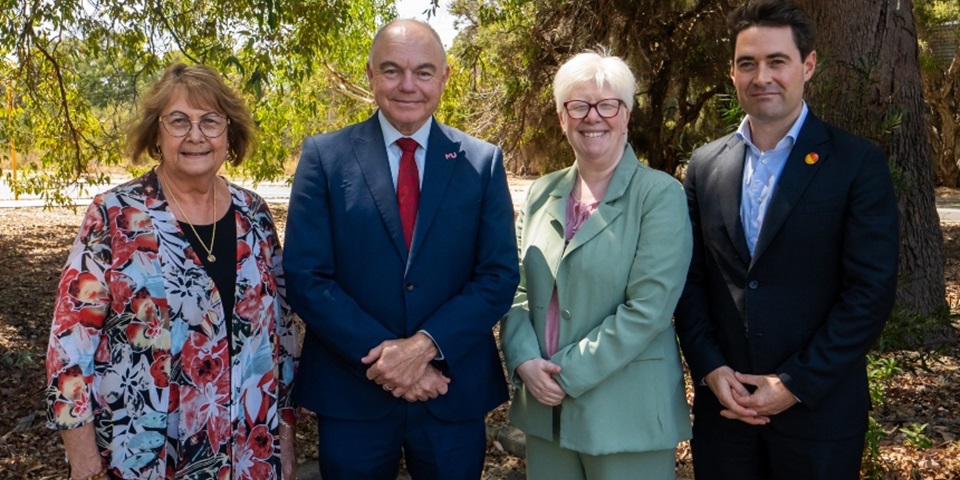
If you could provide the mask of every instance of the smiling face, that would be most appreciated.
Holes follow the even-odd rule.
[[[375,40],[366,69],[367,75],[376,103],[387,120],[404,135],[410,135],[422,126],[433,114],[439,104],[450,69],[446,64],[442,46],[427,26],[411,20],[401,20],[388,25]]]
[[[754,26],[740,32],[737,37],[733,63],[730,72],[740,105],[750,118],[751,126],[758,122],[782,129],[785,124],[788,129],[799,115],[802,109],[804,83],[812,77],[816,64],[816,52],[812,51],[806,59],[802,58],[789,26],[776,27]]]
[[[175,95],[166,107],[162,110],[161,115],[165,121],[177,115],[183,115],[193,123],[186,136],[177,137],[169,133],[165,125],[158,125],[157,139],[162,155],[163,171],[170,175],[184,177],[215,176],[225,160],[227,153],[229,124],[223,134],[213,138],[209,138],[203,135],[199,127],[201,119],[209,115],[225,116],[222,112],[191,102],[183,92]]]
[[[563,131],[576,154],[577,162],[582,166],[594,166],[601,169],[614,165],[622,156],[626,142],[626,134],[629,115],[627,108],[621,105],[617,114],[610,118],[601,117],[596,108],[590,108],[585,118],[579,119],[571,118],[564,108],[558,113]],[[618,99],[617,93],[605,83],[603,88],[598,88],[594,81],[577,84],[572,88],[568,100],[580,100],[593,104],[606,99]]]

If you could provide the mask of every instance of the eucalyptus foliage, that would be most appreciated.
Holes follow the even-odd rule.
[[[575,54],[588,49],[604,49],[625,59],[638,79],[638,92],[628,134],[630,143],[651,166],[673,174],[699,143],[730,130],[719,111],[729,104],[727,70],[729,48],[726,39],[725,14],[732,7],[724,0],[620,1],[582,0],[502,0],[494,2],[453,1],[451,10],[462,17],[462,31],[453,52],[476,80],[469,107],[474,111],[473,133],[502,144],[512,161],[511,167],[517,173],[540,174],[571,164],[573,158],[560,130],[550,85],[559,66]]]
[[[202,63],[218,69],[248,99],[258,123],[261,141],[259,150],[238,172],[257,180],[285,178],[285,167],[305,135],[339,127],[371,113],[370,94],[365,90],[364,67],[373,31],[396,14],[391,0],[205,0],[185,2],[161,0],[0,0],[0,82],[4,103],[0,142],[14,145],[22,161],[16,191],[41,195],[51,203],[65,203],[64,191],[73,186],[107,181],[103,167],[125,165],[123,145],[125,124],[135,115],[139,92],[172,62]],[[4,158],[9,161],[10,148],[4,148]],[[11,171],[5,172],[8,183],[12,180]]]

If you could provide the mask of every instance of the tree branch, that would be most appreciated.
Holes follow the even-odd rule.
[[[373,93],[351,81],[337,71],[324,59],[323,65],[333,77],[337,84],[337,86],[341,93],[353,99],[370,104],[374,103]]]

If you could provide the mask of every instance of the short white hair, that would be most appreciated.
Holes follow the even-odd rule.
[[[554,79],[553,86],[557,112],[564,111],[563,103],[569,99],[573,89],[579,85],[592,82],[599,88],[609,86],[624,103],[629,111],[633,109],[636,86],[635,78],[627,64],[621,58],[602,52],[587,51],[576,55],[562,65],[557,72]]]

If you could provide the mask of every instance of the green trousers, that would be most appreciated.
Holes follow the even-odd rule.
[[[526,471],[528,480],[673,480],[675,476],[675,449],[661,450],[645,452],[630,452],[602,455],[590,455],[560,447],[558,440],[548,441],[536,436],[526,435]]]

